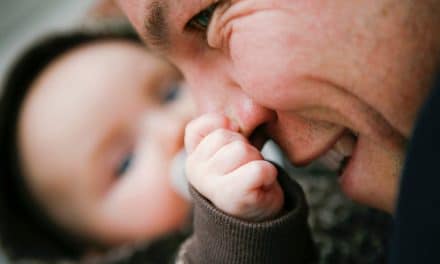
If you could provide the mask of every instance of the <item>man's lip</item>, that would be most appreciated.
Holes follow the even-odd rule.
[[[305,166],[309,165],[312,162],[318,159],[323,155],[332,149],[337,142],[347,133],[351,133],[351,131],[347,129],[345,129],[335,135],[321,150],[317,151],[311,156],[308,157],[301,160],[297,160],[293,163],[297,166]]]
[[[357,136],[357,141],[352,153],[351,156],[347,159],[345,164],[344,165],[338,173],[338,179],[340,183],[347,180],[348,177],[351,177],[354,164],[356,162],[358,154],[359,148],[359,140],[363,140],[358,138]]]

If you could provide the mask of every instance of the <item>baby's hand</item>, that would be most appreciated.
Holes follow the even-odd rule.
[[[277,169],[273,164],[263,159],[258,149],[251,145],[245,137],[238,133],[238,129],[225,116],[218,114],[206,114],[194,120],[187,125],[185,135],[185,144],[188,154],[186,165],[186,173],[188,180],[194,188],[208,199],[218,208],[229,215],[250,221],[263,221],[274,217],[281,211],[284,201],[284,194],[277,180]]]

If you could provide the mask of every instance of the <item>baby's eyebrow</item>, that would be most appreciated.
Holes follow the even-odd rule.
[[[153,1],[147,8],[146,15],[144,21],[145,32],[144,32],[147,43],[151,45],[151,47],[163,51],[167,50],[170,45],[168,35],[168,25],[167,18],[168,6],[165,0],[161,1]]]

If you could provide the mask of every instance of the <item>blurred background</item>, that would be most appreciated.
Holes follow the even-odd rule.
[[[36,1],[22,0],[0,0],[0,82],[3,81],[4,75],[8,66],[21,50],[36,38],[41,35],[52,30],[60,30],[67,29],[75,25],[94,4],[95,0],[82,0],[78,1],[64,0],[40,0]],[[8,263],[5,258],[3,252],[0,251],[0,264]]]
[[[66,29],[72,26],[81,19],[84,15],[93,5],[97,1],[91,0],[82,0],[78,1],[62,0],[40,0],[36,1],[24,0],[0,0],[0,81],[2,81],[7,67],[19,52],[35,38],[45,32],[53,30],[59,30]]]

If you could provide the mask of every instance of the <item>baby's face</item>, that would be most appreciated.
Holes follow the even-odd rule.
[[[82,46],[61,57],[44,71],[34,84],[24,103],[19,121],[19,148],[27,184],[37,200],[55,221],[71,232],[111,245],[154,238],[181,226],[188,211],[188,204],[171,189],[169,173],[170,161],[183,146],[184,125],[192,116],[192,104],[186,92],[180,89],[182,82],[180,73],[166,62],[148,53],[140,45],[126,41],[108,41]]]

